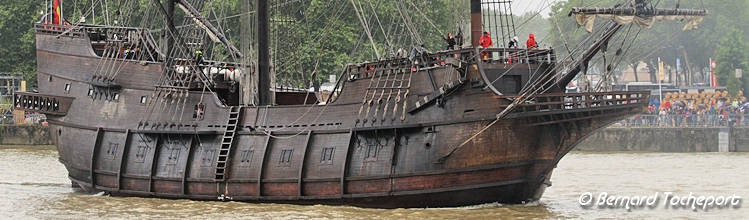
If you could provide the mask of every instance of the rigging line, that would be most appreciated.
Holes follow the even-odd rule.
[[[618,50],[622,49],[625,43],[627,38],[628,38],[630,33],[633,26],[633,24],[630,24],[629,26],[626,34],[622,40]],[[612,66],[612,70],[613,70],[613,66],[617,66],[624,58],[624,53],[620,54],[619,57],[620,57],[619,62],[615,61],[617,56],[615,52],[615,56],[612,60],[612,63],[617,63]],[[604,61],[604,77],[608,78],[608,75],[612,73],[608,70],[608,68],[605,64],[605,59]],[[606,80],[600,80],[595,87],[595,91],[598,91]],[[605,54],[603,57],[605,58]],[[639,35],[639,30],[638,33]]]
[[[378,50],[370,32],[368,26],[362,18],[362,16],[359,12],[358,8],[354,2],[354,0],[350,0],[350,1],[359,20],[364,29],[367,36],[368,37],[372,47],[377,58],[379,61],[381,58],[381,56]]]
[[[395,4],[398,10],[400,16],[403,22],[403,23],[407,28],[411,36],[410,37],[412,41],[416,41],[420,46],[422,44],[416,33],[414,32],[411,21],[406,18],[406,16],[404,16],[404,11],[403,6],[401,1],[399,1]]]
[[[336,91],[338,86],[342,81],[344,77],[339,77],[338,80],[325,105],[323,105],[322,109],[311,123],[314,124],[318,122],[320,118],[326,111],[328,106],[330,106],[332,102],[333,95]],[[257,129],[262,132],[266,135],[268,135],[274,138],[281,139],[290,139],[300,135],[310,130],[309,125],[300,131],[293,135],[287,136],[280,136],[272,135],[272,132],[279,131],[282,129],[271,130],[268,132],[264,129]],[[317,105],[311,105],[305,113],[300,117],[296,120],[289,124],[293,124],[310,112],[311,109]],[[361,34],[359,40],[353,49],[352,53],[356,51],[362,40],[364,34]],[[343,69],[340,75],[341,76],[346,73],[346,68]],[[352,60],[353,56],[349,56],[349,62]],[[267,108],[266,111],[267,114]]]
[[[439,36],[445,36],[441,30],[422,12],[421,8],[417,7],[413,2],[409,1],[409,2],[412,6],[413,7],[417,9],[416,11],[419,12],[420,15],[441,35]]]
[[[558,32],[559,32],[561,39],[563,39],[564,46],[568,53],[572,53],[572,52],[569,47],[568,42],[564,35],[564,34],[561,30],[560,25],[559,27],[558,21],[556,17],[554,17],[553,21]]]
[[[508,8],[509,8],[510,19],[512,23],[512,26],[513,36],[517,36],[517,35],[515,27],[514,16],[512,10],[512,2],[508,3],[510,4]],[[547,3],[548,5],[548,0]]]
[[[639,29],[634,38],[631,42],[630,44],[625,51],[625,52],[622,53],[622,57],[624,57],[624,53],[625,55],[631,48],[634,44],[634,43],[639,36],[642,29]],[[619,62],[614,66],[617,66],[625,59],[623,58],[619,60]]]
[[[339,85],[342,87],[343,79],[344,79],[343,75],[347,73],[347,68],[342,68],[341,72],[339,75],[336,85],[333,89],[321,111],[313,121],[314,124],[319,121],[320,117],[326,110],[329,105],[334,101],[333,99],[334,95],[338,89]],[[280,139],[289,139],[298,136],[311,128],[307,127],[295,135],[287,136],[288,137],[283,137],[272,135],[272,131],[269,133],[261,129],[257,129],[267,135]],[[355,45],[350,54],[354,54],[358,49],[362,42],[364,37],[364,33],[361,33]],[[307,109],[309,110],[304,115],[300,117],[296,120],[292,124],[304,117],[311,110]],[[349,59],[348,63],[352,61],[354,56],[349,56]],[[311,105],[309,108],[315,107],[315,105]]]
[[[522,23],[518,25],[518,27],[522,27],[528,23],[541,13],[544,9],[545,10],[550,7],[554,5],[552,4],[545,4],[547,5],[532,14],[532,16],[527,19]],[[602,2],[605,0],[597,0],[599,1],[591,2],[585,7],[587,7],[593,5],[593,4]]]
[[[495,2],[494,4],[490,4],[493,6],[494,14],[493,19],[494,17],[495,32],[498,28],[500,33],[502,34],[496,37],[498,43],[501,46],[506,42],[505,37],[504,22],[503,18],[504,10],[502,9],[503,3],[499,2]],[[497,16],[497,12],[499,12],[499,16]],[[497,20],[499,20],[499,24],[497,24]],[[499,34],[496,31],[495,34]],[[500,42],[500,38],[501,36],[501,40]],[[529,70],[530,72],[530,67]]]
[[[586,42],[592,39],[592,37],[598,35],[598,33],[602,32],[602,30],[598,29],[596,33],[593,33],[588,36],[585,40],[580,42],[573,50],[573,51],[577,51],[581,49],[585,42]],[[516,66],[520,64],[517,62],[507,69],[504,73],[500,74],[500,76],[504,76],[506,74]],[[567,56],[560,60],[564,61],[568,59],[574,59],[574,54],[570,52]],[[498,77],[498,78],[494,80],[489,84],[494,84],[495,82],[501,78],[502,77]],[[512,56],[517,56],[520,51],[518,51],[514,53],[513,52]],[[487,49],[482,49],[482,53],[485,50]],[[475,58],[474,56],[470,59]],[[488,85],[487,87],[484,88],[488,88]]]
[[[389,38],[383,27],[383,26],[378,16],[375,8],[372,4],[372,0],[368,0],[370,8],[375,19],[376,20],[379,27],[383,34],[383,36],[387,45],[390,49],[390,53],[393,53],[392,48],[392,43]],[[379,2],[383,2],[381,1],[378,2],[378,8],[379,6]]]
[[[511,104],[498,114],[494,120],[486,126],[481,129],[473,135],[468,139],[463,142],[457,147],[444,156],[439,159],[442,161],[453,154],[455,152],[460,149],[466,144],[474,139],[479,135],[491,127],[502,118],[517,106],[518,103],[523,102],[528,99],[534,94],[539,91],[544,90],[541,94],[549,89],[553,88],[553,85],[543,90],[543,85],[553,82],[555,77],[550,77],[539,87],[535,86],[542,81],[539,81],[530,87],[524,87],[527,88],[536,88],[534,91],[528,90],[524,92],[521,91],[521,94],[518,99],[514,100]],[[560,66],[556,66],[548,71],[552,71],[558,68]]]

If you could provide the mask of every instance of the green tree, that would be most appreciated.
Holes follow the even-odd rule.
[[[748,57],[749,57],[746,50],[749,49],[749,45],[743,40],[743,31],[736,28],[733,28],[722,38],[715,51],[716,57],[716,61],[718,65],[715,71],[716,72],[719,84],[728,88],[730,94],[735,95],[740,91],[749,91],[749,81],[746,76],[742,76],[743,80],[736,77],[735,72],[736,69],[746,69],[746,62]]]
[[[24,78],[27,82],[28,89],[32,89],[36,87],[36,68],[35,37],[32,23],[40,19],[39,12],[41,10],[41,5],[22,0],[8,0],[0,4],[0,72],[24,72]]]

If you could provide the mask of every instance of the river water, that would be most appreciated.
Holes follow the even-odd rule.
[[[0,146],[0,219],[74,219],[95,218],[140,219],[144,218],[249,219],[410,219],[438,218],[443,219],[508,219],[622,218],[743,219],[749,218],[749,203],[739,208],[712,209],[708,211],[666,208],[661,201],[653,208],[642,208],[630,210],[620,208],[580,207],[579,197],[586,192],[598,197],[602,192],[620,196],[644,196],[669,192],[679,195],[726,196],[737,195],[744,199],[749,196],[749,154],[737,153],[575,153],[568,155],[562,160],[552,176],[553,187],[548,188],[541,201],[520,205],[488,204],[456,208],[398,209],[387,210],[337,206],[308,206],[269,204],[256,204],[233,202],[212,202],[142,198],[127,198],[85,194],[71,189],[65,168],[57,161],[57,154],[53,146]]]

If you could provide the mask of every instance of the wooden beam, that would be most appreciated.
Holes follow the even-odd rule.
[[[346,153],[345,151],[340,177],[340,195],[342,198],[344,194],[345,196],[345,179],[348,161],[348,158],[353,140],[355,137],[355,133],[353,129],[351,129],[349,133],[349,142],[347,146],[346,147]]]
[[[188,144],[187,145],[188,149],[187,150],[187,155],[185,160],[183,164],[184,170],[182,176],[182,194],[185,195],[187,194],[187,178],[189,174],[193,155],[193,149],[195,137],[193,136],[189,136],[191,137]]]
[[[149,171],[149,177],[148,192],[151,193],[153,192],[153,180],[154,170],[156,166],[158,161],[159,145],[160,140],[162,135],[160,134],[156,136],[156,137],[154,145],[154,149],[150,159],[151,163],[151,167]]]
[[[130,141],[130,129],[125,130],[125,139],[124,144],[121,151],[119,153],[119,163],[117,175],[117,191],[121,191],[121,177],[123,173],[122,169],[124,165],[127,158],[128,149]]]
[[[257,182],[257,193],[258,198],[262,198],[262,191],[261,193],[262,187],[262,182],[263,172],[265,165],[265,159],[267,156],[269,146],[270,148],[270,143],[272,136],[272,131],[268,131],[264,149],[263,148],[263,152],[261,155],[260,167],[259,168]]]
[[[95,141],[92,151],[91,158],[90,170],[91,186],[92,189],[96,189],[95,172],[96,159],[102,140],[104,132],[102,128],[100,126],[98,129],[97,127]]]
[[[298,185],[298,196],[302,197],[303,190],[302,183],[303,185],[304,165],[306,160],[307,152],[309,148],[312,134],[312,130],[310,130],[307,135],[305,143],[305,147],[302,153],[302,158],[297,181]]]

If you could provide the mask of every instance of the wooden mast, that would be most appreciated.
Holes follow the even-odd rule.
[[[258,84],[257,89],[258,101],[258,105],[272,105],[272,97],[271,99],[272,92],[270,86],[270,71],[269,38],[269,21],[268,0],[256,0],[256,26],[257,28],[256,33],[258,44],[257,48],[258,52],[257,68]]]
[[[479,44],[479,40],[482,35],[482,21],[481,0],[471,0],[470,2],[471,14],[471,32],[472,46],[477,48]]]

